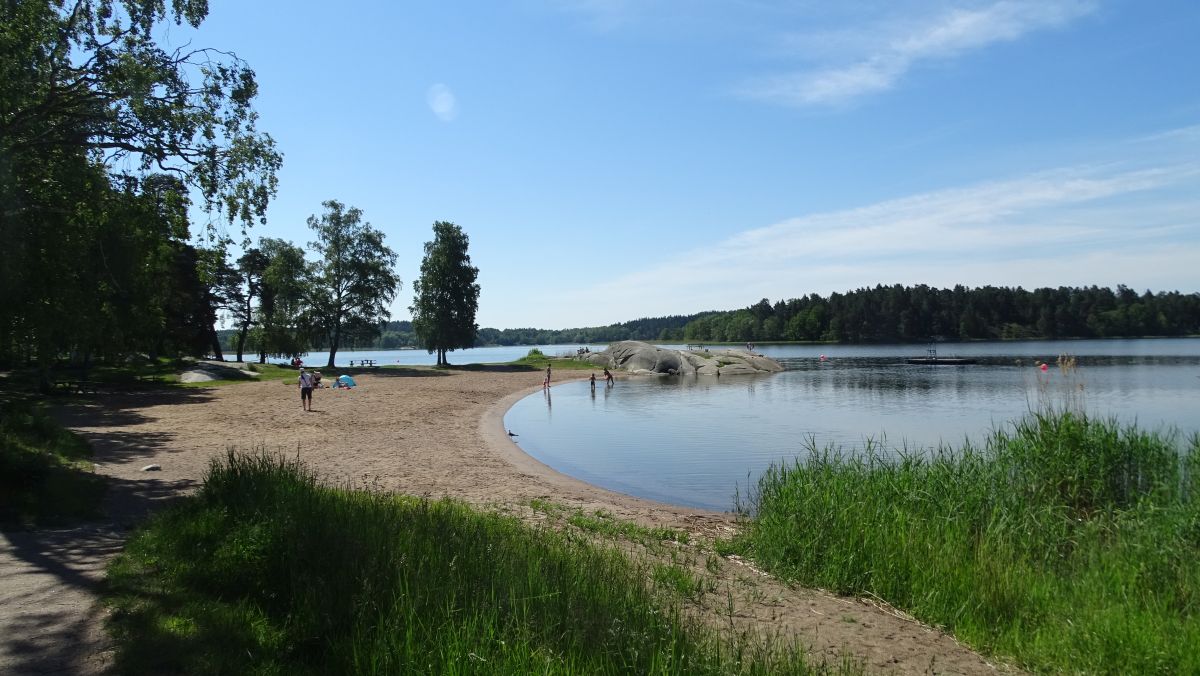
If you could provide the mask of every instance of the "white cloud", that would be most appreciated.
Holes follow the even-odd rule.
[[[744,232],[664,261],[644,270],[584,289],[575,289],[550,303],[589,308],[590,313],[626,318],[743,307],[761,297],[776,299],[886,284],[1043,286],[1128,284],[1136,288],[1200,290],[1200,163],[1181,163],[1149,169],[1119,169],[1114,166],[1086,166],[1042,172],[1015,179],[929,192],[852,209],[804,216]],[[576,324],[563,316],[563,326]]]
[[[451,121],[457,117],[458,111],[457,99],[449,87],[442,83],[438,83],[431,86],[427,93],[427,103],[432,112],[440,119],[447,122]]]
[[[1093,11],[1096,5],[1090,0],[1002,0],[986,6],[972,9],[957,8],[917,20],[894,21],[867,31],[867,38],[854,38],[856,54],[843,63],[759,79],[741,88],[740,93],[746,97],[789,105],[802,106],[843,104],[859,97],[891,89],[913,67],[923,61],[949,58],[998,43],[1016,40],[1030,32],[1062,26]],[[846,32],[793,37],[793,44],[810,45],[827,54]]]

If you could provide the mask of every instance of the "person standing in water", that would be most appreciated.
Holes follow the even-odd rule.
[[[545,389],[549,388],[551,380],[552,373],[550,364],[548,364],[546,370],[544,382],[543,387]]]
[[[592,392],[594,393],[596,388],[596,378],[594,372],[590,374],[590,387]]]
[[[607,367],[603,369],[603,373],[606,380],[606,386],[612,386],[614,383],[614,378]]]

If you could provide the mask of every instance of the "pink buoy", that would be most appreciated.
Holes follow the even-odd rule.
[[[1048,370],[1048,365],[1044,363],[1042,365],[1041,363],[1040,369],[1044,372]]]
[[[819,358],[820,361],[824,361],[826,360],[826,356],[823,354],[821,354]]]

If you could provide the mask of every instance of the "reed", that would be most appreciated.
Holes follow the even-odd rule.
[[[737,505],[744,522],[740,537],[727,545],[782,577],[846,594],[874,596],[948,631],[984,652],[1006,656],[1035,671],[1115,673],[1200,673],[1200,510],[1200,436],[1183,441],[1173,432],[1147,432],[1137,427],[1063,410],[1038,412],[992,434],[983,445],[888,455],[873,445],[854,455],[808,443],[807,453],[793,463],[774,466]]]
[[[229,453],[222,463],[212,465],[198,495],[161,514],[132,538],[123,554],[110,566],[109,583],[121,673],[372,673],[601,674],[810,673],[800,648],[716,633],[681,612],[682,595],[693,594],[693,582],[676,571],[634,562],[614,548],[603,548],[568,532],[531,528],[511,517],[475,511],[462,504],[324,487],[304,464],[274,456]]]

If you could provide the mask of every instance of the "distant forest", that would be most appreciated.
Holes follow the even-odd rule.
[[[818,341],[843,343],[921,342],[932,340],[996,340],[1194,335],[1200,333],[1200,293],[1184,294],[1178,292],[1138,293],[1122,285],[1115,290],[1093,286],[1081,288],[1064,287],[1027,290],[1021,288],[995,287],[937,289],[926,286],[879,286],[821,297],[815,294],[773,304],[766,298],[746,309],[712,314],[689,321],[680,334],[667,337],[692,341]]]
[[[1020,288],[996,287],[937,289],[926,286],[879,286],[825,296],[813,295],[772,303],[766,298],[744,309],[640,319],[607,326],[564,329],[478,329],[477,346],[606,343],[622,340],[654,340],[684,342],[737,342],[804,341],[858,343],[1081,338],[1200,335],[1200,293],[1135,291],[1122,285],[1114,289],[1097,287]],[[388,321],[377,339],[360,341],[348,347],[363,349],[391,349],[417,346],[410,321]],[[233,331],[220,331],[221,341],[226,345]]]

